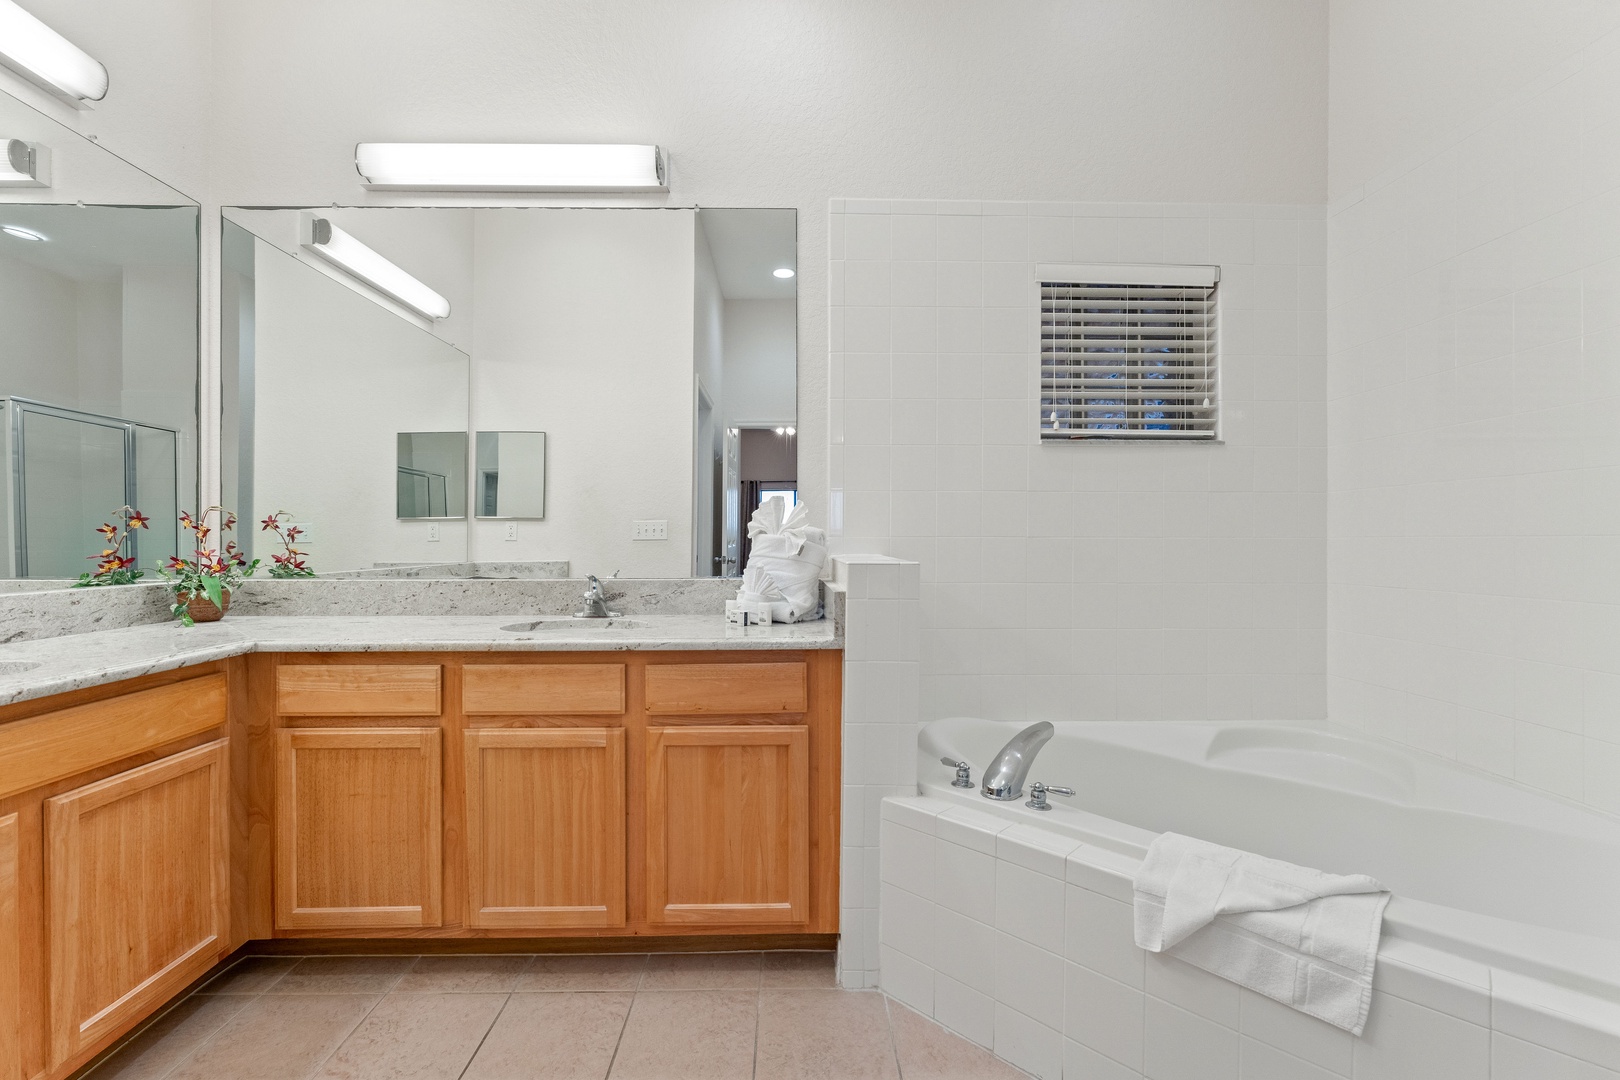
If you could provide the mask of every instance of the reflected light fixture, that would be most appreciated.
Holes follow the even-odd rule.
[[[782,267],[773,271],[773,275],[777,278],[782,279],[789,279],[795,277],[795,272],[792,268]]]
[[[354,237],[335,226],[327,219],[305,212],[300,215],[300,245],[315,255],[412,310],[431,320],[443,319],[450,314],[451,306],[447,299]]]
[[[109,84],[108,70],[99,62],[11,0],[0,0],[0,63],[52,93],[73,103],[100,101],[105,97]]]
[[[0,148],[4,148],[4,155],[0,159],[0,187],[50,187],[50,150],[42,145],[21,140],[0,138]]]
[[[15,225],[0,225],[0,233],[19,239],[31,242],[46,242],[48,237],[32,229]]]
[[[668,191],[665,156],[657,145],[594,144],[359,143],[356,148],[356,167],[367,189],[380,190],[549,191],[588,192]]]

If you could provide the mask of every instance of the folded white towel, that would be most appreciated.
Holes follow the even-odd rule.
[[[1164,952],[1360,1036],[1368,1013],[1382,918],[1390,894],[1378,880],[1362,875],[1334,875],[1167,832],[1155,840],[1133,884],[1136,945],[1151,952]]]
[[[771,604],[771,618],[777,622],[798,622],[820,617],[820,595],[819,578],[827,557],[826,536],[822,530],[808,524],[808,510],[802,502],[787,511],[784,499],[779,496],[766,500],[753,514],[747,528],[751,544],[743,591],[739,591],[739,600],[762,598]],[[763,571],[764,577],[751,586],[748,580],[748,571]],[[768,590],[759,581],[769,581]]]

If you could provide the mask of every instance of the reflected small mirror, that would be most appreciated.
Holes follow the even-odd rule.
[[[401,519],[437,518],[442,519],[464,519],[466,503],[467,440],[465,431],[399,433],[397,437],[397,517]]]
[[[476,436],[476,516],[480,518],[504,518],[540,520],[545,518],[546,434],[542,432],[480,432]]]

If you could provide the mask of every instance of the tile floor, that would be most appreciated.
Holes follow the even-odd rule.
[[[631,955],[246,958],[185,999],[96,1068],[88,1080],[681,1080],[1017,1080],[1025,1075],[877,992],[836,989],[831,953],[777,952]]]

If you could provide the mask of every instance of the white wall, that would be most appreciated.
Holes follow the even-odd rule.
[[[492,210],[475,215],[477,346],[473,361],[472,429],[547,431],[547,520],[519,522],[517,542],[506,542],[504,522],[473,522],[473,557],[485,560],[570,560],[578,573],[666,577],[691,576],[693,483],[694,212],[688,211],[613,213],[584,209],[537,213]],[[663,541],[631,541],[632,520],[667,519],[670,537]]]
[[[468,363],[466,355],[269,245],[255,243],[255,359],[254,474],[251,506],[238,505],[245,527],[254,529],[255,554],[267,562],[276,542],[258,533],[255,520],[282,509],[295,521],[313,523],[307,545],[315,570],[350,570],[380,562],[462,561],[466,556],[466,530],[462,522],[439,522],[440,541],[430,541],[430,522],[396,520],[396,435],[402,431],[466,431]]]
[[[817,520],[826,518],[826,200],[836,196],[1319,202],[1325,191],[1326,0],[1231,0],[1197,5],[1175,0],[1085,0],[1057,5],[824,0],[751,6],[712,0],[675,5],[639,0],[599,6],[560,3],[459,5],[452,11],[432,2],[279,0],[275,5],[231,4],[214,7],[210,129],[213,200],[238,204],[423,202],[422,195],[364,192],[352,168],[353,143],[376,139],[653,141],[670,148],[673,188],[671,205],[798,207],[800,211],[799,388],[802,480]],[[1086,103],[1056,117],[1053,102]]]
[[[1614,539],[1620,530],[1620,127],[1620,33],[1603,33],[1617,11],[1609,5],[1587,11],[1584,33],[1558,22],[1561,40],[1586,39],[1533,81],[1497,62],[1526,34],[1526,61],[1546,55],[1546,36],[1512,19],[1493,26],[1490,47],[1473,52],[1482,28],[1420,42],[1436,71],[1459,71],[1498,104],[1461,125],[1423,138],[1420,151],[1330,206],[1328,418],[1331,450],[1328,567],[1330,717],[1610,811],[1620,811],[1620,608]],[[1409,104],[1418,116],[1445,115],[1453,91],[1432,86]],[[1407,24],[1390,5],[1363,32],[1369,37],[1397,38]],[[1335,83],[1335,97],[1381,93],[1364,81]],[[1334,140],[1354,152],[1360,131],[1335,129]],[[1403,133],[1383,149],[1394,154],[1408,141]]]
[[[727,300],[724,305],[725,426],[766,423],[794,425],[796,420],[795,362],[797,303],[792,300]]]
[[[832,214],[832,525],[835,552],[875,552],[920,561],[923,575],[922,716],[973,715],[1009,720],[1094,719],[1310,718],[1323,716],[1323,236],[1319,207],[1153,204],[918,203],[849,200]],[[1035,262],[1219,263],[1222,444],[1041,443]]]

